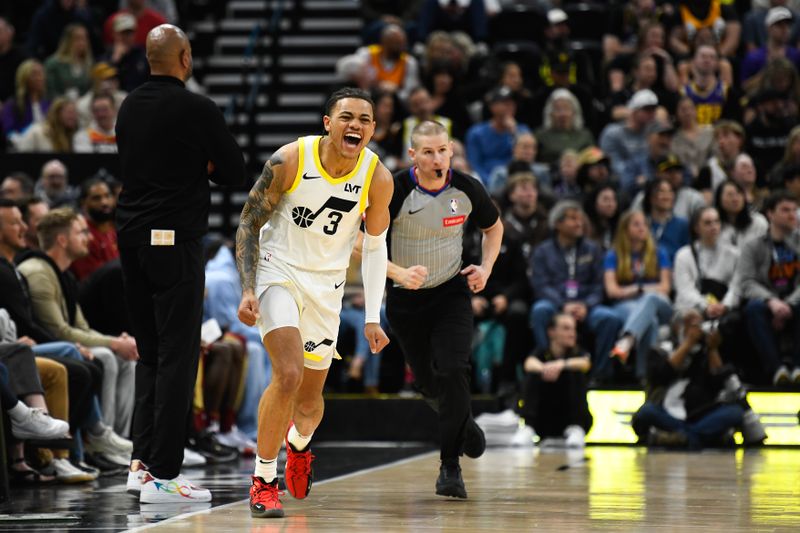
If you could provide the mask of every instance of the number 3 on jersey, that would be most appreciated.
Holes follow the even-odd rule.
[[[342,213],[338,211],[331,211],[328,215],[330,219],[330,224],[323,227],[323,232],[329,235],[334,235],[338,228],[339,223],[343,217]]]
[[[343,214],[351,211],[356,206],[358,202],[336,197],[329,197],[321,207],[316,212],[312,212],[309,208],[302,206],[297,206],[292,209],[292,218],[296,225],[302,228],[309,228],[320,214],[326,209],[331,209],[328,215],[330,222],[322,228],[324,233],[328,235],[334,235],[338,229],[338,224],[343,219]]]

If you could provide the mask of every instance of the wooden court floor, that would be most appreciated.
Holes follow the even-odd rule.
[[[631,531],[800,531],[800,451],[788,449],[721,451],[690,453],[648,451],[638,448],[590,447],[578,454],[534,449],[491,449],[478,460],[463,459],[462,465],[469,498],[465,501],[435,497],[433,488],[438,469],[438,457],[435,453],[317,484],[308,499],[299,502],[288,495],[283,498],[287,516],[283,519],[251,519],[246,501],[178,517],[142,528],[154,531],[291,533],[430,532]]]

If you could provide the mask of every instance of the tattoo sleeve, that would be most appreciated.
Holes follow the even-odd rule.
[[[280,153],[275,153],[266,163],[260,176],[252,188],[242,211],[236,235],[236,262],[243,291],[254,290],[259,252],[259,235],[261,227],[268,221],[281,197],[281,192],[273,189],[272,184],[274,179],[273,168],[283,163]]]

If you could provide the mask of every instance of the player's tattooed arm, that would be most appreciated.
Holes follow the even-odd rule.
[[[236,235],[236,261],[243,292],[253,291],[255,287],[256,272],[259,250],[259,236],[261,227],[269,220],[283,193],[282,182],[284,159],[280,151],[276,151],[265,164],[260,176],[252,188],[242,211]]]

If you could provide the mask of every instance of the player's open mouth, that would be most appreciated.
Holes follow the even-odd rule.
[[[349,134],[345,134],[343,139],[345,144],[352,147],[356,147],[361,143],[362,137],[357,134],[351,133]]]

